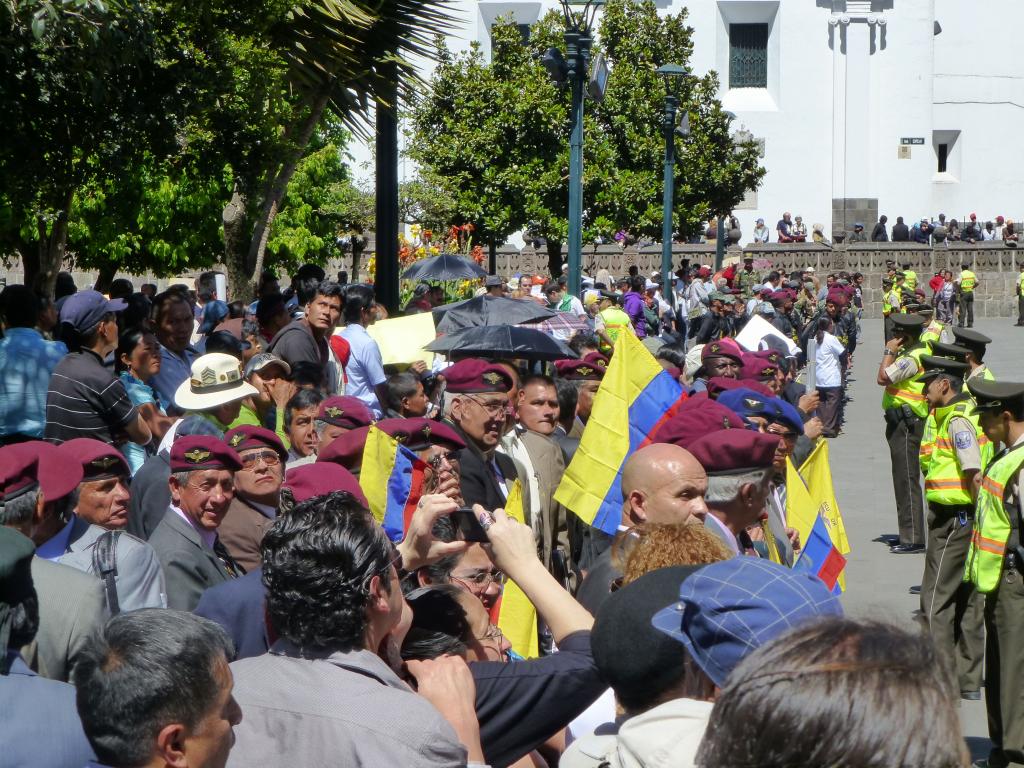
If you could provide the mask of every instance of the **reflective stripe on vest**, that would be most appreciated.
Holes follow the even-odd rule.
[[[1018,448],[1000,453],[986,470],[980,486],[976,508],[974,528],[966,562],[964,580],[972,582],[978,591],[984,593],[993,592],[999,585],[1008,541],[1012,527],[1004,501],[1005,486],[1013,479],[1024,464],[1024,450]]]
[[[969,480],[961,473],[953,441],[949,436],[949,427],[953,418],[965,418],[970,422],[979,441],[983,434],[977,418],[973,413],[972,402],[961,400],[955,403],[934,409],[930,416],[935,418],[936,439],[925,480],[926,498],[930,503],[948,505],[969,505],[973,503]]]
[[[923,369],[920,356],[930,353],[927,345],[918,345],[907,352],[902,356],[912,358],[918,366],[918,372],[912,378],[898,383],[886,386],[882,400],[882,406],[884,411],[903,405],[908,405],[915,415],[923,419],[927,417],[929,409],[927,401],[923,393],[924,385],[920,380],[920,375]]]
[[[960,284],[961,292],[968,293],[972,293],[977,283],[977,277],[971,270],[963,270],[961,274]]]
[[[936,426],[934,412],[929,412],[925,421],[919,453],[919,462],[922,474],[927,475],[930,463],[931,457],[935,448],[936,436]]]

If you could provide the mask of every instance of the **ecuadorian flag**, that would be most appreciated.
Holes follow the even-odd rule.
[[[794,570],[802,570],[810,572],[817,576],[835,596],[843,592],[839,581],[846,564],[846,559],[832,542],[824,518],[819,516],[816,520],[796,562],[793,566]]]
[[[686,396],[677,380],[667,373],[635,335],[621,332],[615,343],[613,356],[594,400],[592,412],[582,436],[580,444],[555,494],[555,499],[585,522],[611,535],[616,532],[621,521],[622,502],[621,487],[622,467],[629,455],[650,442],[650,436],[677,411]]]
[[[371,425],[364,449],[359,481],[372,513],[392,541],[401,541],[423,491],[424,473],[427,466],[416,454],[378,428]]]

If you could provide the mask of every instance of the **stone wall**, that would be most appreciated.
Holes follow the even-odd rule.
[[[930,298],[927,282],[939,269],[950,268],[956,276],[960,264],[969,263],[980,279],[974,310],[978,317],[1016,317],[1017,307],[1015,290],[1024,258],[1024,249],[1009,248],[1001,243],[960,244],[936,247],[907,243],[859,243],[833,246],[807,243],[750,245],[744,248],[733,246],[727,251],[727,259],[747,254],[754,255],[756,268],[763,273],[773,268],[785,273],[812,266],[820,278],[834,271],[862,272],[865,276],[865,317],[881,317],[881,280],[887,260],[910,264],[919,277],[919,283]],[[616,245],[589,246],[583,250],[583,267],[586,274],[595,275],[602,269],[615,276],[624,274],[635,264],[642,275],[649,275],[661,267],[661,247],[657,244],[623,248]],[[505,246],[497,252],[497,273],[507,277],[524,273],[547,273],[547,252],[527,246],[521,250]],[[675,244],[672,249],[674,266],[678,267],[685,257],[695,264],[713,264],[716,252],[712,244],[690,245]],[[188,273],[178,277],[157,279],[150,276],[128,276],[137,288],[144,282],[155,282],[160,290],[174,283],[186,282],[191,286],[197,273]],[[72,272],[79,288],[92,287],[96,273]],[[0,272],[8,283],[20,282],[23,276],[19,268]],[[326,266],[327,273],[332,276],[349,265],[338,261]]]

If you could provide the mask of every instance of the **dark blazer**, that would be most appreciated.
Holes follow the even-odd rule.
[[[505,500],[494,474],[488,466],[482,453],[458,427],[452,426],[466,442],[466,448],[459,450],[460,472],[460,484],[463,498],[467,506],[471,507],[475,504],[481,504],[487,511],[503,507]],[[494,457],[506,483],[506,488],[510,488],[518,476],[514,460],[503,453],[495,453]]]
[[[230,579],[234,578],[212,549],[205,544],[197,531],[173,510],[168,509],[163,519],[150,536],[149,543],[156,552],[164,571],[167,588],[167,603],[169,608],[180,610],[191,611],[195,608],[203,592],[207,589]]]
[[[271,644],[265,617],[264,602],[266,591],[261,579],[263,570],[256,569],[237,579],[230,580],[208,589],[201,597],[193,613],[219,623],[235,643],[235,660],[266,654]]]
[[[131,481],[130,491],[128,533],[146,541],[162,520],[171,501],[169,486],[170,467],[167,456],[160,454],[148,458],[139,469]]]

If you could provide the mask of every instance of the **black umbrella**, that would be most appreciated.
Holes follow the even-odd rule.
[[[505,325],[493,325],[467,328],[450,333],[437,339],[426,346],[426,350],[449,355],[506,358],[517,358],[531,360],[555,360],[579,357],[567,345],[533,328]]]
[[[456,254],[442,253],[436,256],[426,258],[415,262],[402,275],[402,279],[409,280],[431,280],[446,281],[481,278],[486,276],[487,272],[472,260]]]
[[[493,325],[515,325],[543,320],[554,316],[555,312],[530,299],[516,299],[483,295],[465,301],[433,309],[437,330],[441,333],[450,333],[464,328]],[[443,316],[439,318],[439,310],[444,310]]]

